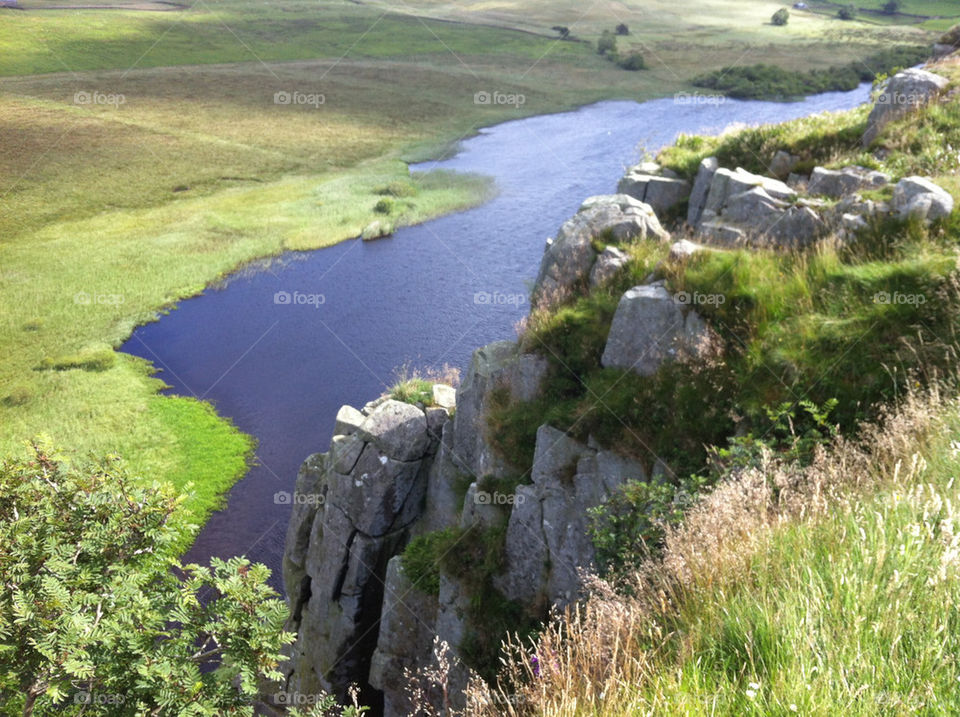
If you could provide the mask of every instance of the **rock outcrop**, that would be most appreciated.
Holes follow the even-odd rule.
[[[684,294],[671,295],[662,284],[635,286],[622,296],[615,313],[601,361],[603,367],[629,370],[641,375],[652,375],[665,362],[685,358],[705,359],[716,344],[706,323],[689,305],[690,297]]]
[[[947,217],[952,213],[954,206],[954,199],[947,191],[928,179],[914,176],[905,178],[899,181],[895,187],[893,197],[892,208],[901,219],[915,218],[927,223]]]
[[[887,83],[882,93],[876,102],[867,120],[867,127],[862,140],[864,147],[871,145],[886,125],[910,113],[936,99],[949,83],[946,78],[918,68],[911,68],[895,74]]]
[[[806,187],[807,194],[822,195],[834,198],[839,198],[866,189],[876,189],[885,185],[890,181],[889,175],[876,171],[857,166],[849,166],[839,170],[831,170],[819,167],[814,168]]]
[[[567,295],[574,286],[587,280],[598,254],[593,242],[604,234],[617,241],[652,239],[666,241],[670,236],[662,227],[653,208],[626,194],[593,196],[585,201],[576,215],[563,224],[545,251],[535,285],[534,304],[539,305],[548,304]]]
[[[657,214],[661,215],[690,197],[691,185],[672,171],[661,167],[655,163],[646,162],[629,169],[625,176],[619,182],[617,188],[618,193],[626,194],[649,205]]]

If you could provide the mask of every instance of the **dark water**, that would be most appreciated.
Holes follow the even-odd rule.
[[[136,330],[122,350],[154,361],[174,393],[204,397],[259,442],[254,468],[232,488],[226,508],[212,516],[186,557],[191,561],[245,554],[272,567],[277,588],[289,505],[274,500],[276,492],[292,490],[299,465],[308,454],[327,449],[336,413],[341,404],[363,405],[394,381],[393,369],[407,361],[417,366],[466,365],[475,347],[514,336],[513,326],[527,311],[525,295],[540,263],[545,239],[591,195],[612,192],[625,167],[674,140],[678,133],[718,132],[732,122],[763,123],[856,106],[868,99],[868,84],[852,92],[823,94],[795,104],[731,101],[720,104],[676,103],[672,98],[647,102],[604,102],[567,113],[529,118],[498,125],[463,143],[461,151],[450,161],[420,165],[414,169],[445,168],[494,176],[500,195],[481,207],[397,232],[393,238],[373,242],[349,241],[327,249],[287,256],[283,265],[233,278],[227,285],[181,303],[176,311]],[[289,293],[291,303],[277,303],[276,292]]]

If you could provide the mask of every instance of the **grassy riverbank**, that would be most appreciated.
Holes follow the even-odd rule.
[[[799,21],[778,35],[758,20],[770,16],[765,3],[736,2],[712,5],[713,25],[697,27],[662,7],[640,13],[621,49],[645,51],[651,70],[627,73],[598,56],[590,42],[558,42],[550,26],[564,23],[588,41],[618,19],[610,11],[591,11],[580,23],[574,6],[537,4],[493,17],[465,4],[472,17],[418,18],[435,10],[429,2],[391,6],[293,1],[274,4],[206,2],[171,11],[46,9],[51,3],[35,0],[23,11],[0,10],[7,31],[0,40],[0,197],[0,455],[16,453],[22,440],[42,432],[77,454],[117,452],[139,473],[196,487],[192,506],[197,520],[217,505],[217,495],[245,470],[251,442],[200,401],[208,387],[194,387],[197,399],[160,397],[148,364],[113,352],[136,326],[244,264],[288,250],[322,247],[358,234],[373,218],[404,225],[476,204],[490,190],[486,182],[473,177],[427,176],[386,218],[373,209],[391,183],[410,181],[403,159],[433,157],[483,125],[615,97],[642,99],[688,89],[690,76],[763,49],[764,58],[794,67],[822,66],[895,41],[918,41],[918,30],[897,28],[867,29],[816,18]],[[475,92],[523,94],[520,106],[474,104]]]

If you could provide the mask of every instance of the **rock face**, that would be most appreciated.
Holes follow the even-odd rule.
[[[335,436],[328,453],[311,456],[300,470],[293,499],[294,511],[288,530],[283,572],[291,609],[290,629],[298,632],[298,639],[290,648],[287,690],[309,695],[323,689],[344,699],[348,685],[370,671],[370,661],[376,641],[387,563],[405,543],[412,525],[421,512],[429,464],[438,441],[430,432],[424,410],[387,399],[371,411],[352,434]]]
[[[926,223],[947,217],[952,213],[954,206],[954,201],[951,195],[938,185],[927,179],[914,176],[905,178],[899,181],[895,187],[892,204],[892,208],[901,219],[916,218]]]
[[[654,163],[646,162],[631,168],[619,182],[617,188],[618,193],[626,194],[649,205],[656,213],[661,214],[687,199],[690,195],[691,188],[688,182],[680,178],[670,170],[666,170]]]
[[[624,194],[591,197],[585,201],[576,215],[563,224],[544,254],[535,286],[534,301],[535,305],[544,305],[563,297],[579,282],[585,282],[597,258],[597,253],[593,247],[593,240],[608,231],[613,239],[620,241],[650,238],[665,241],[669,239],[669,235],[661,226],[653,209],[648,205]]]
[[[876,102],[868,118],[867,125],[862,142],[865,147],[872,144],[884,127],[891,122],[912,112],[935,99],[946,87],[949,83],[948,79],[922,69],[910,68],[894,75],[888,82],[886,87]]]
[[[495,581],[495,586],[508,598],[524,604],[547,603],[558,606],[567,605],[580,596],[582,588],[579,570],[591,568],[594,558],[594,549],[589,538],[588,523],[589,510],[605,502],[620,485],[629,480],[646,480],[646,472],[640,464],[607,451],[590,448],[545,424],[537,432],[534,463],[531,473],[533,484],[519,487],[516,494],[516,504],[510,514],[506,540],[506,569]]]
[[[712,182],[714,175],[719,168],[719,160],[715,157],[710,157],[701,161],[689,199],[687,221],[692,226],[696,226],[700,223],[705,204]]]
[[[709,328],[700,316],[687,305],[690,299],[682,295],[672,296],[661,284],[635,286],[623,295],[616,310],[601,361],[604,367],[626,369],[642,375],[652,375],[663,363],[685,357],[705,358],[715,345]]]
[[[831,170],[820,167],[814,169],[807,185],[807,193],[812,194],[817,194],[835,198],[843,197],[864,189],[875,189],[887,184],[890,180],[889,176],[883,173],[856,166],[851,166],[838,170]]]

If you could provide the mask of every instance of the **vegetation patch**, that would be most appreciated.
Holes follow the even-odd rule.
[[[892,74],[906,67],[918,64],[929,58],[929,46],[901,46],[888,49],[847,65],[798,73],[775,65],[761,64],[739,67],[728,67],[696,77],[692,82],[695,86],[716,90],[729,96],[745,99],[786,99],[830,91],[847,91],[855,89],[860,83],[872,81],[881,75]]]

